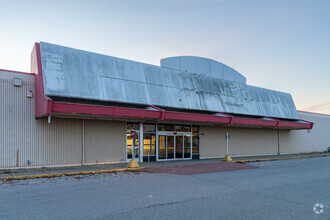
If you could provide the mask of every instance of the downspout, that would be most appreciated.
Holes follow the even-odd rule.
[[[82,165],[86,164],[85,163],[85,140],[84,142],[85,138],[85,131],[84,126],[85,128],[84,123],[84,119],[82,119]]]
[[[159,111],[160,111],[160,118],[159,118],[162,122],[165,118],[165,110],[155,106],[151,105],[150,106],[150,107],[155,109]]]
[[[228,124],[231,125],[234,123],[234,119],[235,117],[231,115],[221,112],[218,112],[218,113],[226,116],[229,117],[229,121]]]
[[[278,137],[278,155],[280,155],[280,129],[277,129]]]
[[[139,124],[139,144],[138,142],[139,148],[139,161],[136,162],[143,162],[143,156],[144,154],[143,150],[144,152],[144,148],[143,144],[144,146],[143,131],[143,124],[141,121]]]

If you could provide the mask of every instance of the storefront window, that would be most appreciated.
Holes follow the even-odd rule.
[[[175,131],[180,132],[191,132],[191,126],[189,125],[176,125],[175,127]]]
[[[192,137],[192,153],[195,154],[199,154],[199,134],[193,134]]]
[[[136,134],[133,139],[130,134],[131,133],[127,133],[126,135],[127,145],[127,159],[136,159],[138,158],[139,148],[138,149],[139,143],[139,136],[140,135]]]
[[[179,125],[163,124],[158,124],[158,131],[168,131],[185,132],[191,132],[191,125]]]
[[[174,125],[166,124],[158,124],[158,131],[175,131],[175,126]]]
[[[139,123],[127,123],[127,130],[139,130]]]
[[[155,148],[156,142],[156,137],[155,133],[144,133],[143,140],[143,152],[144,156],[155,156],[156,154]]]
[[[193,159],[199,159],[199,126],[192,126],[192,149]]]
[[[139,160],[139,151],[143,149],[143,162],[156,161],[158,157],[158,159],[199,159],[199,126],[167,124],[159,124],[143,123],[143,136],[141,136],[141,141],[139,145],[139,136],[142,135],[139,131],[140,131],[140,123],[127,123],[127,159],[135,159]],[[136,143],[134,144],[132,139],[130,135],[132,130],[134,130],[135,135],[134,139]],[[158,146],[158,155],[155,153]],[[155,142],[158,136],[158,144]]]
[[[154,124],[143,124],[143,132],[156,132],[156,125]]]

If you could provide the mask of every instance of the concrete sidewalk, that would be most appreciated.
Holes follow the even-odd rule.
[[[0,169],[0,180],[26,179],[33,178],[43,178],[56,177],[65,175],[69,176],[71,175],[103,173],[107,173],[125,171],[129,171],[137,168],[126,169],[127,163],[120,163],[118,164],[92,165],[77,166],[55,167],[30,168],[12,169]],[[252,162],[278,160],[293,159],[306,158],[319,157],[330,156],[330,153],[326,152],[322,153],[295,154],[277,155],[258,156],[238,157],[232,156],[234,162],[241,162],[239,163]],[[168,166],[172,165],[195,164],[212,163],[221,161],[221,158],[217,159],[190,160],[171,161],[161,162],[139,163],[140,167]]]

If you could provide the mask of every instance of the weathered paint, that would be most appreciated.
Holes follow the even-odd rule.
[[[182,72],[187,72],[204,75],[211,77],[239,83],[246,84],[246,78],[241,74],[232,68],[224,64],[217,61],[205,58],[193,56],[179,56],[175,57],[170,57],[161,59],[161,67],[178,70]]]
[[[221,77],[214,77],[221,67],[209,70],[203,68],[190,71],[208,71],[209,75],[166,68],[83,51],[41,42],[40,46],[44,88],[45,95],[50,96],[64,97],[117,102],[145,105],[152,105],[180,109],[201,110],[213,112],[222,112],[246,115],[263,116],[291,119],[299,119],[292,98],[290,94],[247,85],[240,79],[241,75],[234,70],[219,63],[223,68]],[[200,59],[195,59],[196,66]]]

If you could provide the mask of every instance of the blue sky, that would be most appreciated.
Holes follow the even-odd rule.
[[[330,114],[330,1],[324,0],[313,1],[299,0],[274,1],[262,0],[192,1],[182,0],[172,1],[144,0],[138,1],[66,0],[14,1],[0,0],[0,69],[6,69],[30,72],[30,55],[34,42],[43,41],[99,53],[158,65],[161,58],[180,55],[192,55],[210,58],[224,63],[234,68],[246,77],[248,84],[291,93],[296,104],[297,109]]]

